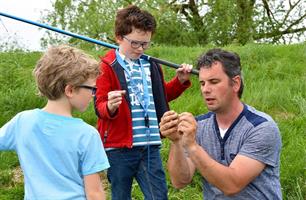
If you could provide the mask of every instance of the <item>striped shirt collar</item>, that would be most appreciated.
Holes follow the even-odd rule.
[[[129,58],[125,55],[120,52],[120,50],[117,52],[119,52],[119,56],[123,59],[122,60],[126,61],[129,65],[130,67],[134,65],[138,59],[133,60]]]

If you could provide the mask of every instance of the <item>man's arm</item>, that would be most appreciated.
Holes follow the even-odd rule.
[[[193,175],[195,171],[195,168],[193,164],[187,156],[182,144],[181,140],[182,136],[177,130],[178,120],[178,114],[173,111],[167,111],[163,116],[161,120],[160,127],[161,134],[171,140],[172,144],[171,144],[168,162],[168,168],[172,184],[177,188],[182,188],[191,182]]]
[[[167,164],[170,176],[171,181],[174,187],[178,189],[182,188],[189,184],[192,180],[193,176],[195,172],[195,166],[191,161],[186,155],[186,153],[180,141],[176,142],[174,142],[171,144],[168,162]]]
[[[265,167],[265,164],[261,162],[242,155],[237,155],[230,165],[231,166],[225,166],[212,159],[204,149],[195,142],[196,129],[192,128],[194,127],[195,120],[190,113],[184,113],[180,115],[180,121],[177,129],[183,133],[182,139],[183,145],[186,149],[190,159],[195,166],[206,180],[218,188],[226,195],[233,195],[239,192],[255,178],[260,174]]]
[[[198,146],[193,146],[187,148],[191,160],[204,178],[210,183],[218,188],[226,195],[233,195],[240,192],[244,188],[254,179],[260,174],[265,167],[265,164],[254,159],[252,159],[242,155],[237,155],[230,165],[228,167],[221,164],[212,159],[202,147]]]
[[[101,181],[100,177],[98,173],[93,173],[95,174],[92,174],[84,176],[84,180],[85,190],[87,200],[104,200],[106,199],[104,190]]]

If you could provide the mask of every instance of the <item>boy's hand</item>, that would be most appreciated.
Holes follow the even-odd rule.
[[[191,71],[193,67],[192,65],[183,63],[180,68],[177,69],[176,72],[179,80],[182,85],[184,82],[189,80],[190,78]]]
[[[109,111],[112,116],[118,108],[122,102],[122,96],[126,94],[126,91],[124,90],[117,90],[113,91],[110,91],[108,94],[108,99],[107,106]]]

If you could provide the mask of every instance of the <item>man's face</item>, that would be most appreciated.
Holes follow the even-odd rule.
[[[151,32],[145,32],[138,29],[134,29],[133,27],[133,31],[129,34],[122,36],[124,37],[117,36],[116,39],[119,45],[119,51],[126,56],[131,59],[137,59],[143,54],[145,49],[149,47],[150,42],[151,38]]]
[[[199,75],[199,79],[201,91],[205,102],[207,106],[208,110],[218,113],[222,113],[227,111],[231,107],[231,103],[234,98],[238,98],[237,95],[237,87],[233,84],[231,79],[227,76],[223,70],[221,62],[215,61],[210,68],[200,68]]]

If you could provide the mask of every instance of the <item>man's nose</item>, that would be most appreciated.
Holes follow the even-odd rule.
[[[211,87],[208,83],[203,86],[202,87],[202,91],[203,93],[207,93],[211,92]]]

